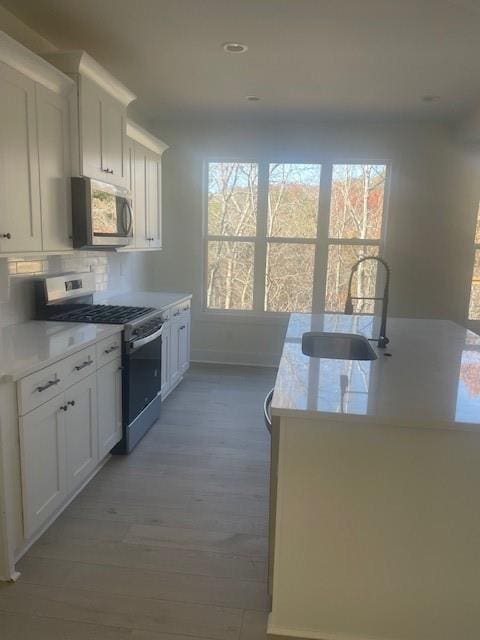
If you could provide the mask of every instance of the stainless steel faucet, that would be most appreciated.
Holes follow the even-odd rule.
[[[390,268],[388,264],[383,258],[375,256],[366,256],[361,258],[353,265],[349,279],[347,297],[344,313],[349,315],[353,315],[353,300],[382,300],[382,309],[380,333],[377,343],[379,348],[385,348],[389,342],[389,340],[386,335],[387,312],[390,280]],[[351,290],[353,277],[358,268],[359,265],[368,260],[374,260],[380,263],[384,266],[386,273],[384,292],[383,297],[369,297],[351,296]]]

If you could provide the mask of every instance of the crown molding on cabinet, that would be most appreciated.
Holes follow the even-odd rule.
[[[136,95],[118,80],[108,71],[98,63],[87,53],[81,50],[75,50],[73,51],[62,51],[44,54],[44,58],[66,74],[79,74],[88,78],[100,86],[113,97],[125,106],[136,99]]]
[[[160,155],[169,147],[169,146],[139,125],[131,120],[127,120],[126,131],[128,137],[143,145],[143,146]]]
[[[38,83],[58,94],[64,94],[70,91],[74,85],[74,81],[50,63],[27,48],[12,38],[4,32],[0,30],[0,61]]]

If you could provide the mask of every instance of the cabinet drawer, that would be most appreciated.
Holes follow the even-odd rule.
[[[66,382],[65,389],[96,371],[96,345],[93,345],[67,358],[63,361],[65,364],[65,378]]]
[[[121,356],[121,349],[122,343],[120,333],[103,340],[97,343],[96,348],[97,367],[99,368],[117,358]]]
[[[187,300],[171,308],[171,317],[174,319],[178,318],[183,314],[189,313],[190,311],[191,305],[191,301]]]
[[[17,387],[18,407],[19,415],[24,415],[39,406],[50,400],[63,391],[67,385],[67,376],[65,364],[65,359],[58,362],[19,380]]]

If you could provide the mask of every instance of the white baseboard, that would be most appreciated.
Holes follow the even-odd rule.
[[[268,617],[267,630],[267,636],[271,636],[281,638],[285,640],[291,639],[308,640],[383,640],[385,639],[357,635],[347,634],[341,632],[337,633],[325,632],[307,629],[294,629],[283,627],[278,627],[272,623],[272,614],[270,613]]]
[[[234,352],[218,350],[209,350],[193,349],[191,353],[191,362],[218,364],[243,365],[250,366],[278,367],[280,359],[280,355],[257,352]]]

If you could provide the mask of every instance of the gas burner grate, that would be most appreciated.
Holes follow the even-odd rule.
[[[63,311],[50,316],[50,320],[66,322],[82,322],[102,324],[124,324],[156,310],[153,308],[137,307],[110,305],[79,305],[79,309],[73,309],[70,307],[68,311]]]

